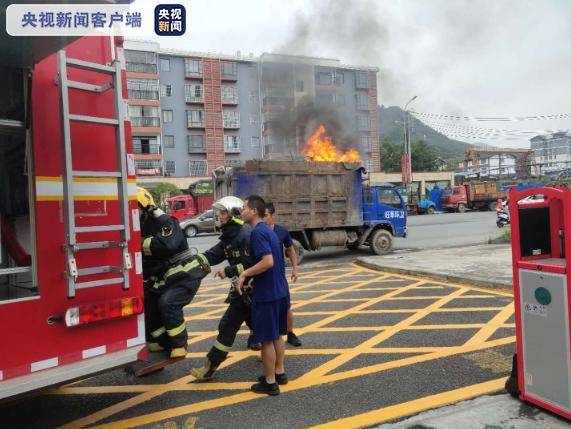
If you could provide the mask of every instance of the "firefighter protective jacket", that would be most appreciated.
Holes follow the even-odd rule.
[[[211,270],[207,259],[202,255],[191,255],[187,240],[176,219],[165,214],[156,217],[149,216],[142,224],[143,276],[145,287],[156,292],[162,292],[166,287],[190,275],[199,279],[205,276]]]

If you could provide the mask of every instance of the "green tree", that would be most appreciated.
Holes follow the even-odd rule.
[[[419,140],[412,143],[411,148],[411,162],[413,171],[437,171],[439,164],[437,155],[433,149],[428,145],[426,141],[422,140]]]
[[[385,172],[401,172],[401,159],[403,152],[403,148],[401,143],[395,141],[389,137],[387,137],[381,140],[380,158],[381,160],[381,170]]]
[[[157,205],[162,205],[165,199],[169,197],[182,194],[182,192],[179,188],[172,184],[167,182],[160,182],[153,187],[148,189],[152,195]]]

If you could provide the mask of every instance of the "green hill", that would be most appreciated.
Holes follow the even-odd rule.
[[[420,140],[424,140],[437,156],[446,160],[462,158],[468,143],[450,139],[414,118],[412,118],[412,122],[411,143]],[[402,109],[396,106],[385,107],[380,105],[378,108],[380,133],[381,141],[388,140],[392,143],[398,143],[402,144],[403,138],[403,127],[402,122],[404,117],[404,113]]]

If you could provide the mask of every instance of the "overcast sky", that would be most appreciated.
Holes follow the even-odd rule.
[[[548,114],[571,113],[571,0],[240,0],[183,0],[188,16],[187,34],[183,37],[153,37],[164,47],[188,50],[233,53],[239,50],[244,55],[250,53],[279,52],[338,58],[344,63],[379,67],[379,104],[402,105],[415,94],[419,97],[412,106],[416,111],[469,116],[530,116]],[[562,120],[493,123],[453,122],[452,125],[490,128],[538,130],[571,128],[571,118]],[[150,16],[158,1],[136,0],[132,7]],[[525,145],[525,138],[518,141],[490,139],[488,143],[501,146]],[[471,142],[486,140],[462,139]],[[454,128],[464,133],[466,128]]]

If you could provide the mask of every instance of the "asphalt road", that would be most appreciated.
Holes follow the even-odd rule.
[[[514,343],[513,303],[510,294],[451,284],[445,284],[421,278],[379,273],[348,263],[330,261],[331,265],[322,264],[319,268],[302,267],[300,280],[291,287],[296,330],[304,344],[301,348],[286,347],[286,368],[290,381],[276,398],[250,393],[249,387],[262,371],[258,353],[244,349],[248,330],[243,327],[228,358],[211,383],[196,383],[188,370],[202,363],[215,338],[218,321],[226,306],[227,283],[208,279],[186,311],[190,339],[187,359],[146,377],[137,378],[121,370],[112,371],[46,392],[42,395],[0,409],[1,427],[6,429],[90,428],[201,429],[214,428],[355,428],[374,424],[500,389],[510,369]]]
[[[398,251],[417,250],[478,244],[487,242],[489,238],[497,237],[500,233],[495,224],[496,212],[482,212],[476,211],[474,212],[410,216],[408,220],[409,235],[406,239],[396,238],[394,242],[394,249]],[[351,261],[357,256],[370,254],[370,249],[364,247],[355,252],[344,248],[333,248],[329,247],[315,252],[307,252],[305,256],[304,265],[326,263],[331,257],[345,261]],[[217,234],[203,234],[189,240],[190,245],[197,248],[199,252],[205,251],[216,243]]]

